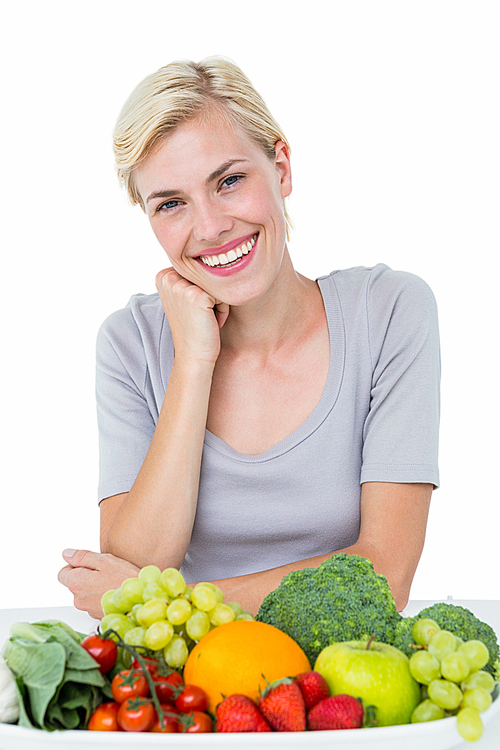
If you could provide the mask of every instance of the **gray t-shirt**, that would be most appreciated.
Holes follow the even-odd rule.
[[[379,264],[372,268],[358,267],[334,272],[318,279],[327,315],[331,351],[329,375],[320,402],[305,422],[273,447],[259,455],[243,455],[207,430],[203,450],[197,511],[191,542],[181,570],[188,581],[211,580],[246,574],[333,551],[353,544],[359,536],[361,483],[369,481],[439,483],[437,459],[438,449],[440,357],[436,303],[430,289],[420,277]],[[129,491],[148,451],[165,393],[174,355],[170,329],[158,295],[134,295],[125,308],[110,315],[99,330],[97,350],[97,403],[100,443],[100,472],[99,499]]]

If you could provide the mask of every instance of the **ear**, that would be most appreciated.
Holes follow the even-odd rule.
[[[280,186],[282,198],[288,197],[292,191],[292,187],[291,164],[288,146],[282,141],[277,141],[275,148],[276,157],[275,162],[276,167],[280,180]]]

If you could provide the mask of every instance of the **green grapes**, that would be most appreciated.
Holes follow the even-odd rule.
[[[492,702],[492,696],[488,691],[481,687],[477,687],[470,690],[466,690],[463,695],[463,700],[461,705],[462,709],[466,707],[473,708],[480,713],[488,709]]]
[[[168,645],[164,648],[163,653],[166,662],[171,668],[178,669],[183,667],[188,657],[189,653],[188,647],[184,638],[179,635],[174,635]]]
[[[477,687],[482,687],[490,693],[492,693],[495,687],[495,681],[492,675],[488,672],[480,670],[469,675],[469,676],[461,685],[461,689],[464,691],[473,689]]]
[[[456,684],[444,679],[438,679],[431,682],[428,687],[429,698],[437,705],[446,710],[451,711],[457,709],[460,705],[464,694]]]
[[[166,619],[167,611],[167,603],[162,599],[153,598],[145,602],[141,608],[137,612],[136,617],[140,625],[147,628],[158,620],[162,620]]]
[[[428,645],[428,651],[439,660],[443,659],[444,656],[455,651],[457,647],[457,638],[450,632],[445,630],[441,630],[430,638]]]
[[[459,651],[446,654],[441,661],[441,668],[442,676],[447,680],[457,683],[461,682],[466,679],[470,672],[470,664],[464,654]]]
[[[146,584],[153,583],[157,584],[160,582],[161,572],[157,566],[153,565],[150,565],[143,568],[139,571],[138,578]]]
[[[158,582],[150,582],[145,585],[143,592],[143,602],[149,601],[151,599],[162,599],[165,601],[169,601],[168,595],[164,588],[160,586]]]
[[[143,594],[145,586],[144,582],[137,578],[128,578],[121,586],[121,591],[125,599],[131,601],[133,605],[143,602]]]
[[[190,603],[185,598],[179,598],[174,600],[167,606],[167,618],[172,625],[179,625],[184,624],[188,620],[192,613],[192,608]]]
[[[458,651],[459,653],[463,654],[469,663],[471,671],[481,670],[489,662],[489,653],[485,644],[477,640],[470,640],[459,646]]]
[[[418,650],[411,656],[409,664],[411,674],[417,682],[423,685],[429,685],[432,681],[441,677],[441,670],[439,661],[431,654],[425,650]]]
[[[235,613],[233,609],[228,605],[221,603],[217,603],[215,607],[207,613],[210,619],[211,625],[218,626],[227,623],[232,622],[235,618]]]
[[[154,621],[148,628],[145,633],[145,645],[151,650],[155,651],[164,649],[171,641],[174,635],[174,629],[171,623],[163,619]]]
[[[166,591],[168,595],[174,598],[181,596],[184,592],[186,588],[186,583],[181,573],[176,568],[168,568],[161,573],[160,582],[163,587]]]
[[[208,612],[213,609],[214,609],[218,602],[215,591],[206,584],[197,584],[194,588],[192,594],[192,601],[196,608],[202,611]]]
[[[495,681],[491,674],[483,670],[489,659],[489,653],[485,644],[477,640],[464,641],[448,631],[442,630],[431,620],[422,618],[413,625],[412,634],[416,648],[409,661],[410,673],[421,686],[422,696],[420,704],[414,710],[411,719],[412,723],[433,721],[456,714],[458,731],[465,740],[474,741],[482,737],[483,725],[480,714],[490,707],[495,686]]]
[[[194,642],[199,640],[211,630],[211,623],[208,614],[199,610],[192,613],[186,623],[186,631],[188,635]]]
[[[153,652],[162,653],[167,664],[174,669],[182,669],[194,645],[214,628],[236,620],[254,620],[252,616],[237,602],[224,603],[224,595],[220,588],[210,582],[201,582],[192,587],[187,585],[180,571],[174,568],[168,568],[162,571],[156,565],[149,565],[139,571],[137,578],[129,578],[117,589],[106,592],[100,600],[104,615],[101,621],[101,632],[111,629],[115,631],[125,644],[148,649]]]
[[[133,627],[124,634],[123,641],[127,644],[133,646],[142,646],[146,647],[146,643],[145,638],[146,630],[141,627]]]
[[[426,618],[422,618],[415,622],[412,628],[412,636],[415,643],[426,647],[433,635],[440,631],[440,627],[433,620]]]
[[[426,699],[419,704],[414,710],[411,717],[411,723],[418,723],[432,721],[444,718],[445,714],[444,709],[440,707],[431,700],[430,699]]]
[[[467,741],[477,741],[482,736],[483,730],[483,723],[478,711],[472,708],[465,708],[460,710],[457,716],[457,728],[461,736]]]

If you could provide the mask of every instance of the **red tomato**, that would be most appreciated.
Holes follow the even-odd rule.
[[[160,728],[160,721],[158,716],[156,713],[156,720],[150,732],[176,733],[179,732],[180,728],[179,721],[173,716],[171,714],[177,715],[177,710],[171,704],[162,704],[161,706],[162,710],[170,714],[163,717],[162,726]]]
[[[156,675],[159,667],[159,663],[156,659],[149,657],[143,657],[144,663],[145,661],[147,671],[152,675]],[[131,668],[135,670],[141,670],[142,668],[137,658],[134,658],[131,663]]]
[[[149,689],[146,677],[142,672],[128,669],[121,671],[114,676],[111,685],[111,690],[114,700],[118,703],[122,703],[126,700],[136,696],[145,697],[149,695]]]
[[[186,733],[206,733],[213,732],[213,721],[211,717],[206,713],[194,710],[188,714],[194,719],[194,723],[185,730]]]
[[[175,671],[166,676],[158,674],[152,676],[155,685],[156,693],[160,703],[174,703],[177,696],[183,686],[183,680],[181,676],[178,672]]]
[[[133,732],[146,732],[150,731],[155,721],[156,713],[152,703],[143,701],[135,697],[130,699],[125,700],[120,706],[117,717],[118,724],[124,731]]]
[[[112,640],[102,638],[94,634],[88,636],[81,642],[81,646],[92,656],[99,665],[99,671],[104,674],[108,673],[116,663],[117,655],[117,644]]]
[[[112,702],[107,702],[102,704],[95,710],[89,720],[87,729],[93,731],[120,731],[120,728],[117,722],[117,716],[120,704]]]
[[[208,705],[208,701],[207,696],[203,689],[195,685],[186,685],[175,701],[175,705],[181,712],[186,713],[193,711],[206,712]]]

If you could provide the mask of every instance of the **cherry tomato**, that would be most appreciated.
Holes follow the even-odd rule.
[[[117,644],[112,640],[102,638],[94,634],[88,636],[81,642],[81,646],[92,656],[99,665],[99,670],[103,675],[110,671],[116,663],[117,655]]]
[[[161,703],[174,703],[177,696],[183,686],[183,679],[178,672],[174,671],[167,675],[159,675],[161,674],[152,675],[155,684],[156,694],[160,702]]]
[[[117,717],[118,724],[124,731],[133,732],[148,732],[154,724],[156,716],[155,710],[151,702],[142,701],[136,697],[125,700],[120,706]]]
[[[179,721],[175,719],[175,717],[170,714],[178,714],[176,708],[169,704],[161,704],[162,709],[170,715],[163,716],[162,727],[160,727],[160,721],[158,715],[156,714],[155,722],[150,732],[175,733],[179,732],[180,728]]]
[[[143,657],[144,663],[145,661],[147,671],[152,675],[158,674],[159,663],[156,659],[148,657]],[[142,668],[137,658],[134,658],[131,663],[131,668],[135,670],[141,670]]]
[[[114,700],[118,703],[122,703],[128,699],[136,696],[145,697],[149,695],[149,689],[146,677],[142,672],[128,669],[121,671],[114,676],[111,685],[111,690]]]
[[[89,720],[87,727],[88,730],[95,731],[121,731],[117,721],[117,716],[120,704],[112,702],[107,702],[102,704],[94,711]]]
[[[188,714],[194,719],[194,723],[186,729],[186,733],[206,733],[213,732],[213,722],[211,717],[206,713],[194,710]]]
[[[206,712],[208,705],[208,701],[207,696],[203,689],[195,685],[186,685],[175,701],[175,705],[181,712],[186,713],[193,711]]]

